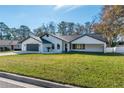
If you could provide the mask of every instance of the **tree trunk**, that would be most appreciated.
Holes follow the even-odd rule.
[[[108,40],[108,47],[111,47],[112,46],[112,42],[113,42],[112,38],[109,37]]]

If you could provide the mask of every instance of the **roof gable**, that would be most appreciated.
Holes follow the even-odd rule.
[[[73,41],[69,41],[71,42],[80,38],[86,36],[90,37],[103,42],[107,42],[107,40],[101,36],[99,35],[93,34],[89,35],[91,34],[87,35],[89,34],[84,34],[86,35],[82,35],[78,37],[77,38],[72,40]]]
[[[101,41],[86,35],[84,36],[72,41],[71,43],[74,44],[101,44],[106,43]]]
[[[61,38],[61,37],[56,35],[50,34],[46,33],[48,34],[44,34],[44,35],[39,38],[41,38],[47,35],[49,35],[56,38],[60,40],[68,42],[67,41],[67,40],[63,38]]]
[[[38,37],[34,36],[30,36],[26,38],[19,42],[19,43],[23,43],[25,41],[30,38],[32,38],[38,41],[39,42],[41,42],[41,39]]]
[[[43,44],[53,44],[53,43],[49,41],[42,38],[41,39]]]

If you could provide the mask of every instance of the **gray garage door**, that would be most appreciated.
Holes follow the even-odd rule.
[[[39,44],[27,44],[27,51],[39,51]]]

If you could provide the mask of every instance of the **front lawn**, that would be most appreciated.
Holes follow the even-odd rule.
[[[71,54],[29,54],[23,55],[5,56],[1,56],[0,59],[0,70],[9,72],[16,73],[28,76],[30,76],[43,79],[50,80],[58,82],[70,84],[79,86],[84,87],[124,87],[124,56],[115,54],[94,54],[86,53],[82,54],[78,53],[74,54],[73,53]]]

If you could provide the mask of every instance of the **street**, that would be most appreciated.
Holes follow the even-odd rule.
[[[0,81],[0,88],[25,88],[21,86],[20,86],[10,83],[2,81]]]
[[[4,78],[1,78],[0,76],[0,88],[39,88],[41,87],[29,84],[16,81]]]

